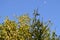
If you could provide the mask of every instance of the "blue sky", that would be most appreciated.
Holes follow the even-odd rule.
[[[52,28],[50,29],[55,30],[56,27],[56,34],[60,35],[60,0],[0,0],[0,14],[1,18],[0,19],[0,23],[2,23],[5,18],[5,16],[9,16],[9,18],[13,20],[14,19],[15,21],[15,18],[13,16],[14,14],[19,16],[20,15],[25,14],[23,13],[28,13],[30,17],[31,16],[32,18],[33,14],[33,10],[37,8],[38,8],[38,12],[40,13],[40,16],[43,16],[44,21],[48,21],[49,18],[52,22],[53,24],[54,25],[50,27]]]

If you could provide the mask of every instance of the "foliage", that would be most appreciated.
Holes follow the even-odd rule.
[[[36,19],[39,14],[37,16],[37,12],[34,11],[35,14],[33,15],[35,15],[33,21],[32,25],[31,26],[32,32],[31,33],[34,38],[31,39],[36,40],[50,40],[50,33],[48,25],[45,25],[42,21],[41,23],[39,19]]]
[[[39,19],[37,19],[38,14],[39,15],[37,11],[38,10],[34,10],[34,18],[29,18],[29,16],[27,15],[23,15],[18,17],[18,24],[16,21],[10,20],[8,19],[10,18],[6,18],[2,24],[0,24],[0,40],[56,40],[60,40],[59,38],[60,38],[60,37],[58,37],[55,33],[56,32],[52,32],[52,33],[51,35],[49,25],[50,21],[46,24],[45,25],[43,21],[42,23]],[[31,20],[32,19],[34,20]]]

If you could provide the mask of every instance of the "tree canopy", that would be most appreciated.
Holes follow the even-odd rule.
[[[48,24],[44,24],[44,22],[40,21],[39,18],[37,20],[37,16],[39,16],[38,12],[36,11],[38,10],[34,10],[34,15],[33,13],[34,18],[30,18],[29,16],[25,14],[21,16],[20,16],[16,19],[18,19],[18,22],[11,20],[8,18],[7,18],[3,21],[4,22],[0,24],[0,40],[60,40],[58,36],[57,36],[55,32],[51,32],[53,33],[49,32],[51,31],[49,26],[50,22],[50,21],[46,23]],[[32,20],[31,21],[31,19],[32,19]]]

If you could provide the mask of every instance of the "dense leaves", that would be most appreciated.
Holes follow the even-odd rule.
[[[55,34],[55,32],[50,33],[52,32],[50,32],[49,23],[45,24],[43,23],[45,22],[41,22],[38,18],[37,20],[37,16],[39,16],[38,12],[36,11],[38,10],[34,10],[34,18],[29,18],[29,16],[27,15],[23,15],[19,17],[18,18],[18,22],[11,20],[10,20],[7,18],[5,19],[3,23],[0,24],[0,40],[55,40],[60,40],[60,39],[59,39],[60,37],[59,37]],[[31,21],[31,19],[32,19],[32,20]],[[48,24],[48,25],[47,26],[47,24]]]

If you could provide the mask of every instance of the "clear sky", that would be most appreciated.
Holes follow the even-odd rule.
[[[49,18],[52,22],[53,24],[54,25],[50,27],[52,28],[50,29],[55,30],[56,27],[56,34],[60,35],[60,0],[0,0],[0,14],[1,18],[0,19],[0,23],[2,23],[5,18],[5,16],[9,16],[10,19],[14,19],[13,15],[15,14],[16,15],[21,15],[25,13],[26,13],[30,14],[28,15],[32,17],[33,13],[32,15],[34,9],[38,8],[38,10],[40,14],[40,16],[43,16],[44,17],[44,21],[48,21]]]

